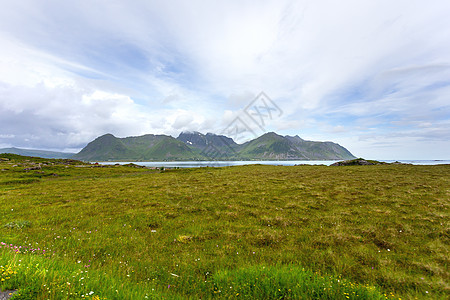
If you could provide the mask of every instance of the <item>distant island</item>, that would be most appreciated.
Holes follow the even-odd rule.
[[[345,148],[334,142],[320,142],[304,140],[298,136],[282,136],[272,132],[267,133],[257,138],[242,144],[238,144],[232,138],[211,133],[203,134],[199,132],[183,132],[176,138],[171,136],[150,134],[123,138],[118,138],[111,134],[102,135],[91,142],[78,153],[70,158],[87,161],[196,161],[229,160],[333,160],[352,159],[356,158]]]
[[[36,157],[55,159],[67,159],[72,157],[76,153],[62,152],[48,151],[44,150],[26,149],[25,149],[13,147],[9,148],[0,148],[0,154],[3,153],[8,153],[15,154],[23,156]]]

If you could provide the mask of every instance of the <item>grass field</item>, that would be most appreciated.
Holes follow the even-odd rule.
[[[164,171],[122,166],[95,167],[62,160],[39,160],[40,168],[33,160],[11,155],[0,155],[9,159],[0,163],[0,290],[19,289],[14,299],[206,299],[211,298],[278,299],[399,299],[421,298],[444,299],[449,297],[449,231],[450,165],[428,166],[394,165],[337,167],[315,166],[286,167],[253,165],[249,166],[168,170]]]

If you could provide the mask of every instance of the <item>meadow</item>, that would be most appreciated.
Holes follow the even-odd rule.
[[[403,165],[350,166],[345,167],[305,166],[284,167],[255,165],[234,167],[161,170],[124,166],[93,166],[75,161],[40,159],[0,154],[0,290],[17,289],[14,299],[323,299],[444,299],[449,297],[449,233],[450,165],[421,166]]]

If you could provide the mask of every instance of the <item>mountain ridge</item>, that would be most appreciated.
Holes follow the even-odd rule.
[[[200,161],[223,160],[333,160],[352,159],[356,157],[345,148],[337,143],[327,141],[327,142],[308,141],[301,138],[297,135],[293,136],[283,136],[273,132],[269,132],[243,144],[239,144],[229,137],[212,133],[203,134],[196,131],[189,132],[183,131],[175,138],[168,135],[159,135],[149,134],[122,138],[118,138],[109,133],[98,137],[89,143],[78,153],[71,157],[75,159],[91,161],[117,161],[121,160],[132,161]]]

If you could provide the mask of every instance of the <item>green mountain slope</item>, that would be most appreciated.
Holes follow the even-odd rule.
[[[142,159],[147,160],[197,160],[203,158],[197,152],[186,145],[182,142],[170,136],[163,136],[153,145],[147,149],[142,158]]]
[[[245,159],[275,159],[279,160],[300,159],[306,159],[308,158],[301,154],[292,142],[288,139],[275,133],[271,132],[263,135],[258,138],[243,144],[242,148],[239,152],[240,156]]]
[[[324,142],[306,141],[297,136],[282,136],[272,132],[265,134],[258,138],[243,144],[239,153],[240,157],[244,159],[259,159],[263,160],[267,159],[286,160],[326,160],[349,159],[355,158],[348,150],[338,144],[331,142]]]
[[[303,158],[310,160],[331,160],[348,159],[352,159],[357,158],[352,154],[345,148],[336,143],[330,142],[326,142],[306,141],[297,136],[294,137],[288,136],[285,137],[293,144]]]
[[[124,160],[136,158],[140,155],[128,147],[124,145],[121,139],[117,138],[111,134],[106,134],[97,138],[91,142],[77,154],[72,157],[75,159],[92,161],[101,160]]]
[[[125,160],[129,161],[133,160],[138,161],[147,160],[151,161],[162,160],[198,160],[203,158],[200,154],[186,145],[182,142],[170,136],[149,134],[142,136],[122,138],[118,138],[109,133],[98,138],[91,142],[72,158],[76,159],[94,161],[112,161]]]

